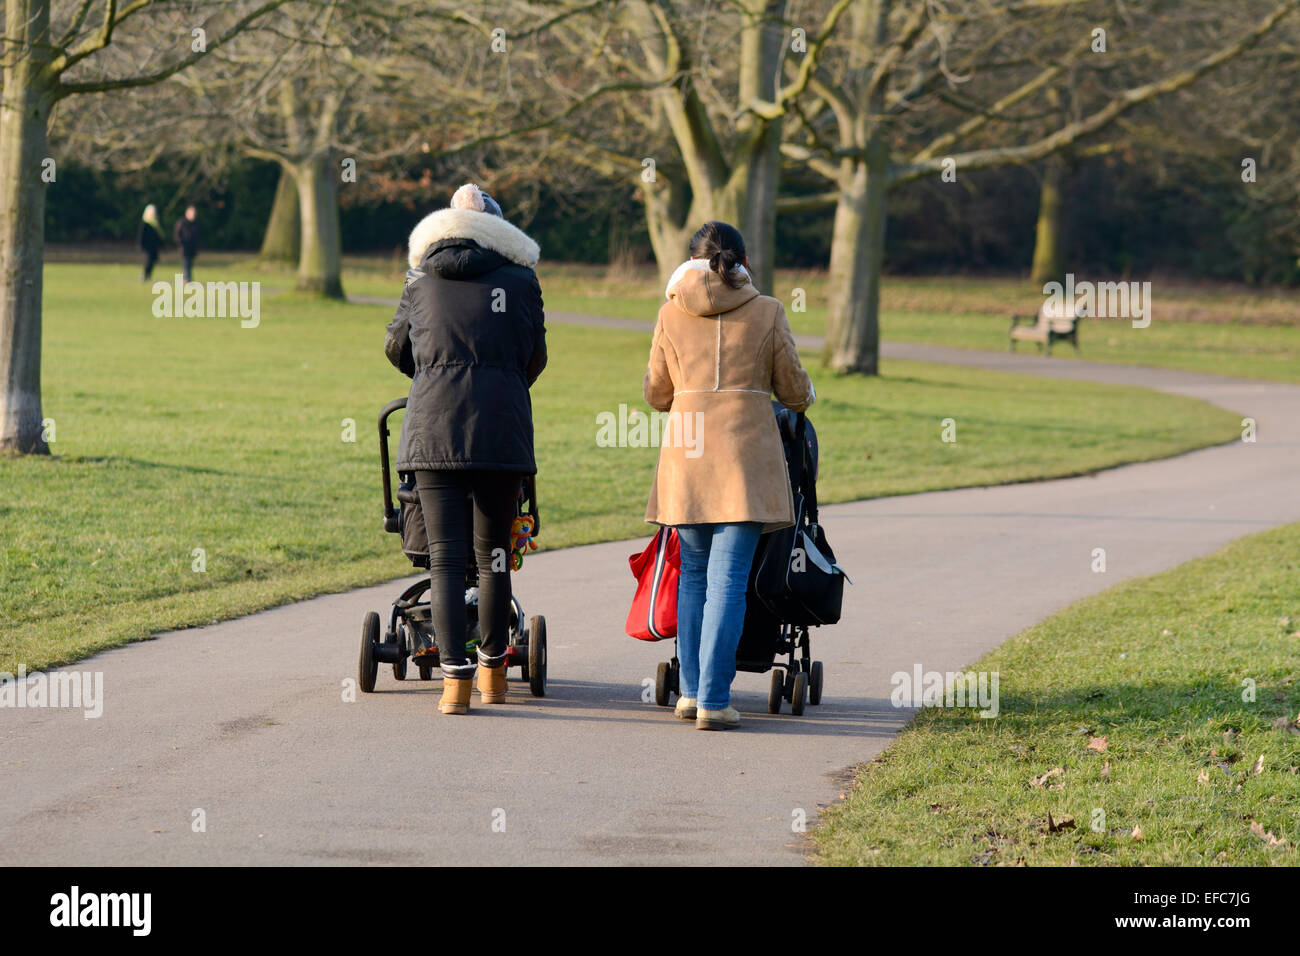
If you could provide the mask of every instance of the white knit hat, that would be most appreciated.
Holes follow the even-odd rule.
[[[478,186],[472,183],[468,183],[458,188],[453,195],[451,202],[451,208],[470,210],[485,212],[504,219],[502,210],[495,200]]]

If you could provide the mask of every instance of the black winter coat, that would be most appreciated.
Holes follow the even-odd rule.
[[[158,254],[162,246],[162,238],[158,230],[148,222],[142,220],[138,240],[139,246],[144,252],[150,255]]]
[[[412,378],[397,460],[398,471],[480,469],[536,474],[530,388],[546,364],[543,301],[539,284],[530,263],[536,263],[536,245],[507,222],[484,212],[444,210],[429,217],[412,233],[411,265],[395,317],[387,329],[385,351],[392,364]]]
[[[183,217],[176,224],[173,237],[185,256],[193,258],[197,255],[201,234],[201,228],[197,220],[190,220]]]

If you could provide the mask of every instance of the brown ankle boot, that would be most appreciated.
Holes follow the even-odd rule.
[[[505,701],[507,692],[506,668],[502,666],[491,668],[487,667],[480,663],[477,670],[478,680],[478,688],[481,694],[483,703],[501,703]]]
[[[472,683],[469,678],[456,678],[444,677],[442,696],[438,706],[439,712],[445,714],[464,714],[468,713]]]

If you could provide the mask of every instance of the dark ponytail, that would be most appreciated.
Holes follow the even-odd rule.
[[[693,236],[689,245],[690,258],[707,258],[711,269],[731,288],[740,288],[748,281],[746,276],[736,268],[744,263],[746,256],[743,238],[736,228],[726,223],[715,221],[708,221]]]

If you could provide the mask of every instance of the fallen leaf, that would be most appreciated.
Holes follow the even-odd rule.
[[[1049,811],[1048,816],[1048,822],[1049,832],[1059,832],[1075,828],[1075,823],[1072,816],[1064,816],[1058,821],[1054,821]]]
[[[1261,824],[1256,821],[1252,821],[1250,825],[1251,833],[1258,838],[1266,842],[1269,847],[1284,845],[1287,839],[1283,838],[1279,839],[1276,835],[1271,832],[1266,832]]]
[[[1108,745],[1107,736],[1090,737],[1087,749],[1099,752],[1106,752]]]
[[[1110,777],[1110,764],[1108,760],[1103,765],[1101,772],[1102,779],[1108,781]]]
[[[1196,779],[1199,784],[1207,784],[1209,781],[1209,775],[1207,770],[1203,769],[1198,774]]]
[[[1063,774],[1063,768],[1057,767],[1031,779],[1031,787],[1040,787],[1048,780],[1052,778]]]
[[[1135,825],[1131,833],[1131,838],[1135,841],[1144,841],[1144,834],[1140,826]]]
[[[1252,774],[1258,774],[1262,773],[1264,763],[1264,759],[1263,755],[1260,755],[1253,765],[1251,771]]]

